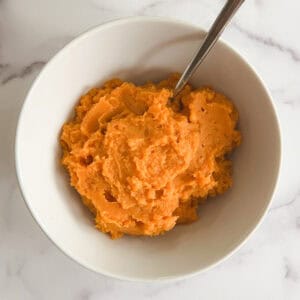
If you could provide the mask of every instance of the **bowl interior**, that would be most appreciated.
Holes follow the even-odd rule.
[[[222,196],[212,199],[199,210],[200,219],[191,225],[179,226],[170,232],[157,238],[127,237],[114,241],[94,228],[92,216],[82,204],[77,193],[68,185],[68,178],[59,161],[61,155],[58,140],[62,124],[72,115],[74,106],[82,93],[112,77],[117,77],[138,83],[165,78],[172,71],[182,71],[197,48],[203,36],[203,32],[195,27],[181,23],[154,18],[137,18],[110,23],[96,28],[82,35],[57,54],[41,73],[32,88],[26,100],[20,117],[16,141],[16,159],[19,182],[27,203],[34,217],[49,237],[68,255],[85,266],[98,272],[122,278],[151,280],[160,278],[181,276],[205,269],[225,257],[241,244],[258,223],[266,210],[272,196],[278,173],[280,154],[280,141],[277,120],[267,92],[259,79],[248,65],[232,50],[219,41],[191,81],[196,86],[209,85],[222,92],[232,99],[240,114],[240,129],[243,135],[243,142],[233,155],[234,163],[234,187]]]

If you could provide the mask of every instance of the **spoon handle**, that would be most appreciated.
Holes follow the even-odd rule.
[[[244,1],[245,0],[228,0],[224,6],[222,10],[214,22],[206,36],[200,48],[194,57],[190,62],[177,83],[172,96],[176,96],[182,89],[188,81],[195,71],[205,58],[218,39],[221,34],[230,20]]]

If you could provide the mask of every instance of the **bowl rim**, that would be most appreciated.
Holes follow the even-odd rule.
[[[66,250],[61,248],[47,232],[47,230],[43,224],[39,222],[38,218],[35,214],[31,207],[30,200],[26,197],[20,169],[19,150],[19,143],[20,129],[25,109],[32,92],[39,82],[41,77],[50,65],[52,65],[65,51],[95,32],[127,23],[148,22],[158,22],[184,26],[191,29],[196,30],[203,33],[207,33],[207,31],[194,24],[171,17],[147,16],[133,16],[129,17],[113,19],[108,21],[91,27],[79,34],[57,51],[55,55],[51,57],[34,80],[27,93],[21,108],[18,118],[15,134],[14,146],[15,166],[16,175],[19,188],[22,197],[31,215],[42,231],[53,244],[67,257],[90,271],[116,279],[120,280],[136,282],[167,282],[180,280],[189,278],[212,269],[226,260],[230,257],[242,247],[254,233],[262,223],[273,201],[278,188],[279,175],[282,167],[282,142],[280,124],[276,107],[269,90],[256,70],[235,48],[229,45],[221,38],[217,42],[230,51],[241,60],[254,75],[266,93],[276,125],[276,129],[278,137],[278,154],[276,170],[276,178],[273,184],[272,192],[267,204],[258,221],[249,231],[245,233],[243,238],[239,244],[226,254],[215,261],[206,267],[193,271],[176,275],[160,277],[138,277],[121,275],[105,270],[99,270],[90,265],[78,260],[70,253]]]

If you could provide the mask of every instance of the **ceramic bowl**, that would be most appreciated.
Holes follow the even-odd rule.
[[[223,42],[219,41],[190,81],[196,88],[208,84],[232,99],[240,114],[239,126],[243,136],[242,144],[233,154],[234,168],[234,187],[221,196],[211,199],[199,209],[199,221],[189,225],[179,226],[164,235],[155,238],[143,237],[125,237],[114,241],[94,228],[92,216],[82,204],[78,195],[70,186],[68,176],[60,164],[60,153],[59,138],[62,124],[71,117],[74,108],[80,96],[90,88],[96,86],[113,77],[118,77],[138,84],[150,80],[159,81],[175,71],[182,72],[202,40],[204,32],[197,27],[174,20],[159,18],[140,17],[120,20],[101,25],[81,35],[66,46],[44,67],[32,86],[24,103],[17,128],[15,156],[18,180],[25,200],[34,218],[49,238],[68,256],[89,269],[107,275],[123,279],[148,281],[180,278],[206,270],[230,255],[245,241],[261,221],[270,204],[278,176],[280,163],[280,134],[277,120],[271,97],[261,79],[239,54]]]

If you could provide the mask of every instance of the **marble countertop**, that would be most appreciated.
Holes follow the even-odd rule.
[[[147,284],[119,281],[90,272],[69,259],[58,250],[41,231],[31,216],[22,199],[17,184],[14,169],[14,138],[17,119],[25,96],[31,84],[45,63],[64,45],[81,32],[95,25],[112,19],[135,15],[170,16],[208,28],[225,1],[218,0],[52,0],[0,0],[0,7],[0,277],[0,299],[6,300],[19,299],[58,299],[71,300],[114,299],[231,299],[300,299],[300,178],[298,169],[300,165],[300,141],[299,137],[300,119],[300,20],[299,16],[300,4],[299,0],[247,0],[222,38],[235,48],[257,69],[272,93],[281,124],[283,148],[283,162],[279,185],[273,204],[262,225],[250,239],[236,254],[220,265],[205,273],[192,278],[176,282]]]

